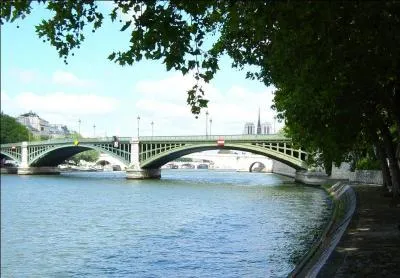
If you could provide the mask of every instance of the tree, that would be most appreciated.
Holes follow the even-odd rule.
[[[31,135],[27,128],[21,124],[16,121],[16,119],[1,112],[0,117],[1,126],[0,139],[1,144],[12,143],[17,142],[28,141]]]
[[[82,160],[89,162],[93,162],[97,161],[100,155],[101,154],[97,151],[93,150],[89,150],[77,154],[68,159],[68,160],[72,160],[77,164]]]
[[[181,157],[176,159],[173,161],[180,162],[193,162],[193,159],[189,157]]]
[[[278,48],[269,55],[268,65],[271,69],[271,76],[278,89],[275,98],[275,105],[285,119],[291,135],[295,142],[321,151],[325,161],[333,160],[339,162],[361,142],[375,146],[380,156],[383,170],[389,167],[390,179],[384,174],[387,183],[392,185],[394,196],[399,196],[399,186],[400,172],[395,156],[396,145],[399,141],[399,108],[400,98],[398,89],[399,53],[400,37],[393,31],[399,27],[399,5],[391,2],[383,3],[351,3],[341,6],[324,3],[325,7],[313,9],[298,7],[281,11],[288,19],[280,29],[281,36],[275,38],[272,48]],[[297,29],[296,13],[303,14],[302,21],[310,23],[313,28]]]
[[[211,80],[219,68],[218,64],[221,56],[227,53],[233,60],[232,66],[242,69],[248,65],[256,69],[246,73],[248,78],[260,80],[267,85],[274,84],[277,89],[274,100],[274,106],[293,140],[311,152],[321,153],[321,160],[327,167],[332,161],[341,162],[363,140],[378,150],[383,169],[387,168],[390,175],[385,175],[397,198],[400,193],[400,171],[396,152],[400,147],[400,95],[399,91],[400,53],[400,3],[394,1],[340,2],[257,1],[142,1],[132,0],[128,1],[117,1],[110,14],[112,21],[116,20],[119,12],[132,17],[122,24],[121,31],[132,30],[128,50],[111,53],[108,58],[121,65],[129,65],[143,59],[162,60],[168,70],[173,69],[194,75],[196,83],[188,92],[187,101],[193,113],[197,114],[208,104],[201,84]],[[54,18],[42,21],[37,27],[37,34],[55,47],[66,62],[68,57],[84,40],[84,26],[91,25],[94,31],[101,26],[104,17],[94,1],[69,1],[46,2],[47,8],[54,12]],[[31,12],[31,2],[27,0],[2,3],[1,14],[2,23],[26,16]],[[214,35],[213,43],[207,40]]]

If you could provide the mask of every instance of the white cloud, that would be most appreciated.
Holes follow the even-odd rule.
[[[6,92],[5,91],[1,91],[1,98],[0,98],[2,103],[10,100],[10,98]]]
[[[144,80],[140,81],[135,85],[134,89],[134,93],[139,93],[143,94],[143,97],[152,99],[160,101],[172,101],[180,104],[181,105],[186,105],[187,93],[188,90],[191,89],[196,82],[194,78],[190,74],[183,76],[178,73],[166,78],[159,80]],[[206,92],[206,97],[210,99],[220,100],[221,96],[216,88],[209,84],[202,84],[203,88]]]
[[[143,80],[137,83],[134,89],[134,93],[140,95],[139,99],[136,103],[136,107],[139,114],[149,122],[153,119],[157,124],[157,129],[158,135],[185,134],[205,134],[206,110],[203,110],[198,120],[191,114],[190,108],[186,103],[187,94],[186,91],[192,87],[195,82],[191,76],[182,76],[178,73],[167,78],[159,80]],[[211,84],[203,85],[206,94],[205,97],[210,101],[208,105],[208,120],[212,118],[212,134],[239,134],[243,131],[244,123],[250,121],[256,123],[258,115],[258,110],[260,107],[261,115],[261,122],[273,122],[273,118],[275,114],[271,109],[274,88],[268,87],[260,91],[253,91],[233,84],[227,91],[222,92],[217,89]],[[148,134],[151,126],[145,125]]]
[[[142,99],[138,101],[137,100],[136,107],[147,114],[151,114],[155,112],[161,115],[168,115],[168,117],[175,116],[173,117],[187,116],[188,112],[188,111],[187,107],[175,103],[169,102],[160,101],[151,99]]]
[[[234,85],[226,92],[224,101],[216,101],[215,103],[211,102],[210,107],[216,113],[222,112],[225,113],[230,113],[232,117],[242,119],[242,121],[256,121],[258,114],[258,109],[260,109],[261,121],[270,121],[273,116],[273,111],[269,108],[272,104],[273,94],[273,88],[267,88],[260,92],[249,91],[248,89]]]
[[[16,114],[18,109],[17,108],[14,101],[13,100],[12,96],[7,93],[6,91],[2,90],[1,93],[1,99],[0,97],[1,103],[1,111],[6,114],[12,116]]]
[[[100,96],[92,94],[67,94],[60,92],[44,95],[40,95],[30,92],[24,92],[15,97],[16,104],[25,111],[32,110],[39,113],[44,112],[54,113],[68,115],[98,115],[110,113],[116,109],[118,102],[113,98]]]
[[[37,73],[31,70],[23,70],[19,72],[18,73],[18,79],[23,83],[30,83],[34,81],[37,77]]]
[[[134,89],[135,93],[140,93],[144,95],[144,97],[154,99],[166,101],[175,101],[183,103],[184,101],[186,104],[186,91],[191,88],[193,84],[194,84],[189,76],[183,76],[179,74],[176,74],[166,78],[159,80],[144,80],[140,81],[135,85]]]
[[[55,71],[52,76],[52,79],[53,83],[60,85],[64,85],[78,87],[84,88],[93,87],[95,84],[95,82],[91,80],[81,79],[72,73],[64,71]]]

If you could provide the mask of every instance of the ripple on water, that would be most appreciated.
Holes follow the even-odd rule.
[[[151,181],[127,181],[123,173],[72,173],[56,177],[46,176],[25,177],[6,175],[1,175],[1,277],[232,277],[285,277],[294,267],[300,256],[306,252],[314,238],[314,230],[320,230],[329,218],[330,204],[322,190],[290,184],[280,176],[252,173],[201,171],[165,171],[161,180]]]

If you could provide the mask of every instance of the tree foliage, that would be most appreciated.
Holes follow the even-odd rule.
[[[333,161],[340,162],[361,142],[375,146],[382,165],[387,167],[394,194],[399,194],[400,172],[396,151],[399,147],[400,107],[399,77],[400,67],[400,3],[394,1],[340,2],[252,1],[154,1],[116,1],[109,15],[114,22],[121,13],[131,18],[121,23],[121,32],[132,32],[127,49],[112,52],[107,58],[121,65],[130,65],[143,59],[161,60],[168,70],[172,69],[194,75],[196,82],[188,92],[187,101],[193,113],[198,114],[208,103],[201,85],[211,80],[218,70],[221,56],[227,53],[233,60],[232,66],[241,69],[249,65],[256,69],[246,73],[248,78],[255,79],[276,87],[274,105],[280,119],[285,121],[288,133],[294,141],[311,152],[318,152],[322,162],[327,166]],[[42,21],[37,27],[37,34],[56,47],[60,56],[66,59],[84,40],[84,26],[91,26],[93,32],[102,25],[103,16],[94,1],[82,1],[69,0],[44,2],[48,9],[54,12],[54,18]],[[13,21],[30,13],[30,0],[5,2],[1,9],[1,21]]]
[[[1,126],[0,139],[1,144],[20,142],[24,141],[28,141],[30,136],[28,129],[24,126],[16,121],[16,119],[1,112],[0,117]]]
[[[193,162],[193,159],[189,157],[181,157],[176,159],[173,161],[180,162]]]
[[[381,170],[381,166],[378,160],[374,159],[371,159],[370,157],[366,157],[361,159],[356,163],[356,169],[359,170]]]
[[[98,160],[100,155],[101,154],[97,151],[93,150],[89,150],[77,154],[68,159],[73,161],[77,164],[79,164],[80,160],[83,160],[89,162],[94,162]]]

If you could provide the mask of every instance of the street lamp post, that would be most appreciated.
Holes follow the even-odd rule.
[[[208,111],[206,111],[206,138],[208,135],[208,115],[209,115]]]
[[[212,125],[212,120],[210,117],[209,123],[210,121],[210,126],[209,131],[210,137],[212,135],[211,131]]]
[[[78,119],[78,133],[79,137],[81,132],[80,131],[81,119]]]
[[[93,128],[93,136],[95,139],[95,131],[96,125],[94,123]]]
[[[140,116],[137,116],[137,136],[139,139],[139,126]]]
[[[276,122],[276,116],[274,116],[274,134],[276,134],[276,130],[275,126]]]
[[[153,138],[153,136],[154,132],[153,134],[154,129],[153,131],[154,123],[152,120],[151,124],[152,130],[151,128],[152,134],[151,132]]]

